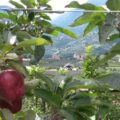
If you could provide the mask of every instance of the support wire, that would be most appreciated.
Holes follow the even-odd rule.
[[[30,8],[8,8],[10,9],[6,8],[0,8],[0,10],[10,11],[8,12],[12,11],[10,12],[15,11],[32,11],[36,12],[49,13],[58,13],[71,12],[81,12],[94,13],[94,12],[97,13],[97,12],[100,13],[98,12],[109,13],[120,13],[120,11],[116,10],[118,11],[114,11],[102,10],[84,10],[78,9],[80,10],[76,9],[78,10],[74,9],[76,10],[45,10]]]

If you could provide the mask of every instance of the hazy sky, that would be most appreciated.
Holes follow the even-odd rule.
[[[52,0],[48,3],[52,6],[53,10],[64,10],[65,8],[64,9],[65,5],[66,5],[70,3],[72,1],[77,1],[81,4],[85,3],[89,0]],[[60,15],[61,14],[49,14],[52,19],[53,19]]]
[[[58,10],[63,9],[65,5],[71,2],[72,1],[74,0],[52,0],[48,3],[51,5],[52,5],[53,9]],[[10,0],[0,0],[0,5],[6,5],[11,6],[8,1]],[[76,0],[74,1],[79,1],[79,3],[82,3],[80,4],[87,2],[89,0]],[[13,1],[19,2],[19,0],[15,0]]]
[[[82,4],[88,1],[89,0],[52,0],[48,3],[51,5],[52,5],[53,9],[57,10],[59,9],[63,9],[65,8],[63,7],[72,1],[77,1]]]
[[[89,2],[97,4],[98,3],[99,4],[103,3],[101,4],[104,4],[106,0],[99,0],[101,1],[97,0],[52,0],[48,3],[52,6],[53,10],[62,10],[67,9],[69,8],[64,8],[65,6],[66,5],[70,3],[72,1],[77,1],[81,4],[85,3],[89,1]],[[9,0],[0,0],[0,6],[3,5],[10,6],[11,7],[15,7],[13,6],[9,3]],[[50,14],[50,17],[54,19],[56,17],[60,15],[58,14]],[[15,0],[14,1],[18,2],[21,0]]]
[[[63,7],[66,7],[64,6],[68,4],[72,1],[77,1],[81,4],[85,3],[89,0],[52,0],[48,3],[52,6],[53,10],[61,10],[66,9]],[[1,0],[0,3],[0,5],[6,5],[12,7],[13,7],[9,2],[9,0]],[[58,14],[50,14],[50,17],[54,19],[56,17],[60,15]],[[21,0],[15,0],[14,1],[18,2]]]

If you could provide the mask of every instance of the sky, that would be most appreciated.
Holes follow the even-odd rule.
[[[71,1],[77,1],[81,4],[85,3],[89,0],[52,0],[48,3],[53,7],[54,10],[59,10],[64,9],[65,5],[69,4]]]
[[[64,10],[65,9],[65,5],[69,4],[71,1],[75,1],[73,0],[52,0],[48,3],[52,6],[53,10]],[[12,6],[9,2],[9,0],[1,0],[0,2],[0,6],[3,5],[13,7],[15,6]],[[49,16],[53,19],[60,15],[61,14],[49,14]],[[77,1],[81,4],[85,3],[89,0],[74,0]],[[14,1],[18,2],[21,0],[15,0]]]
[[[51,5],[52,5],[53,9],[56,10],[63,9],[65,5],[71,2],[72,1],[74,0],[53,0],[52,0],[48,3]],[[1,0],[0,3],[0,5],[7,5],[11,6],[8,1],[10,0]],[[77,1],[82,4],[83,3],[87,2],[89,0],[75,0],[76,1]],[[13,1],[19,2],[19,0],[15,0]]]
[[[69,9],[71,8],[66,8],[64,7],[72,1],[77,1],[81,4],[83,4],[89,1],[91,3],[97,2],[97,1],[97,0],[50,0],[49,4],[52,6],[53,10],[61,10]],[[0,0],[0,6],[5,6],[3,5],[8,6],[9,6],[13,8],[15,6],[13,6],[8,2],[11,0]],[[49,14],[49,16],[53,19],[54,19],[60,15],[61,14]],[[102,4],[105,3],[106,0],[101,0],[99,1],[98,1],[99,5],[101,2]],[[18,2],[21,0],[15,0],[14,1]],[[106,8],[105,5],[104,7]]]
[[[73,0],[52,0],[48,3],[52,6],[53,10],[64,10],[66,5],[70,3],[71,1],[75,1]],[[49,14],[49,16],[53,19],[54,19],[60,15],[61,14]],[[81,4],[85,3],[89,0],[74,0],[77,1]],[[67,9],[67,8],[66,7],[66,9]]]

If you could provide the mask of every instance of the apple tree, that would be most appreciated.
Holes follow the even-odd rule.
[[[97,28],[99,39],[99,41],[101,45],[106,44],[108,45],[103,47],[109,48],[109,50],[105,52],[101,55],[101,54],[97,56],[97,62],[96,60],[96,62],[92,60],[95,56],[87,56],[90,60],[86,59],[84,65],[85,68],[84,68],[89,74],[96,70],[96,68],[99,68],[104,65],[115,56],[120,54],[120,15],[119,10],[120,12],[120,1],[118,0],[107,0],[105,4],[106,7],[101,6],[97,6],[90,3],[82,4],[82,5],[77,2],[78,1],[74,1],[68,4],[66,7],[73,8],[81,9],[86,10],[93,10],[97,12],[83,12],[83,14],[76,19],[70,26],[72,27],[76,27],[85,24],[87,25],[84,30],[84,36],[85,36]],[[108,75],[101,78],[96,78],[96,79],[101,81],[104,84],[106,84],[110,86],[113,91],[118,91],[118,93],[120,88],[119,83],[119,73],[109,73]],[[109,97],[110,100],[113,96],[116,96],[116,100],[117,102],[117,97],[116,93],[113,92],[113,94],[111,93]],[[101,118],[101,111],[98,115],[98,120],[100,116],[100,120]],[[109,118],[109,115],[108,114],[105,119],[110,119],[113,117]],[[113,119],[117,119],[118,119],[117,116],[119,115],[115,114],[116,118]],[[104,95],[100,93],[101,95],[105,97]],[[88,76],[93,78],[92,76]],[[93,64],[92,65],[92,66],[89,65]],[[104,12],[99,12],[102,11]],[[90,63],[92,64],[87,64]],[[91,62],[89,61],[91,60]],[[107,113],[109,114],[109,112]],[[112,114],[111,112],[110,114]]]
[[[48,10],[52,10],[51,6],[48,4],[49,0],[20,0],[21,3],[15,2],[17,1],[10,0],[10,3],[16,7],[24,10],[15,11],[11,9],[5,10],[4,12],[0,12],[0,65],[1,72],[0,73],[0,106],[1,110],[0,114],[2,120],[24,120],[28,119],[30,120],[34,120],[37,112],[31,109],[26,112],[22,107],[22,100],[30,96],[35,104],[34,106],[38,106],[42,108],[43,119],[52,120],[62,120],[66,119],[71,120],[90,120],[92,116],[97,116],[98,114],[98,119],[102,118],[106,118],[107,113],[110,106],[107,101],[100,99],[100,92],[109,91],[109,87],[105,85],[101,85],[98,81],[92,79],[80,80],[76,77],[69,77],[65,78],[58,82],[56,82],[48,76],[41,72],[34,69],[31,74],[24,64],[23,65],[22,57],[26,55],[32,56],[31,60],[33,65],[34,63],[36,66],[40,59],[44,56],[45,50],[45,45],[50,45],[54,44],[52,40],[52,36],[58,36],[60,31],[61,32],[75,39],[76,39],[76,35],[68,29],[52,25],[50,21],[50,17],[46,13],[42,12],[35,11],[31,9],[25,11],[25,8],[32,8]],[[95,14],[91,13],[92,14],[85,14],[74,22],[71,26],[77,26],[85,23],[90,22],[85,31],[84,35],[90,32],[96,25],[100,28],[104,23],[107,17],[104,13]],[[68,7],[77,7],[85,9],[103,10],[103,8],[88,4],[80,5],[76,2],[72,2]],[[110,4],[108,1],[108,5]]]
[[[15,11],[11,9],[0,11],[0,64],[1,73],[0,74],[1,78],[0,82],[1,90],[0,89],[1,93],[0,108],[2,109],[6,108],[7,109],[11,111],[9,112],[15,113],[21,110],[22,106],[22,99],[25,94],[27,94],[27,89],[34,87],[34,84],[36,84],[36,80],[31,81],[31,79],[29,76],[28,71],[23,63],[23,56],[29,55],[33,56],[31,60],[33,64],[37,64],[42,57],[44,56],[45,50],[45,45],[51,45],[53,44],[51,35],[52,36],[58,36],[60,31],[61,32],[75,39],[77,37],[74,33],[67,29],[55,26],[52,25],[50,21],[51,20],[49,16],[46,13],[42,12],[36,12],[33,10],[25,10]],[[36,0],[38,1],[32,0],[21,0],[21,3],[17,3],[16,1],[10,0],[9,2],[17,8],[19,9],[32,8],[50,10],[52,9],[50,5],[48,4],[49,0],[44,1]],[[1,115],[2,119],[7,119],[6,115],[7,113],[3,110],[4,112],[1,111]],[[13,116],[11,114],[12,118],[11,119],[13,120]],[[35,75],[34,79],[37,76]]]

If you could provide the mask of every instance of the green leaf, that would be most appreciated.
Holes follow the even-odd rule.
[[[93,26],[94,23],[96,23],[96,27],[97,25],[102,25],[105,19],[105,16],[104,13],[84,13],[83,15],[76,19],[73,23],[70,25],[71,27],[75,27],[86,23],[91,22],[92,24],[91,26]],[[92,22],[94,22],[93,24]],[[90,26],[90,25],[89,25]]]
[[[71,82],[70,81],[67,85],[66,83],[64,90],[65,88],[65,92],[66,91],[74,89],[84,88],[84,83],[79,80]],[[86,88],[86,87],[85,86],[85,88]]]
[[[109,42],[117,39],[120,38],[120,34],[115,34],[111,35],[107,40],[106,38],[107,43],[109,40]]]
[[[72,81],[65,85],[64,89],[66,92],[70,90],[74,90],[82,88],[87,88],[85,89],[89,88],[93,88],[98,86],[100,84],[96,81],[92,80],[80,81],[82,80],[74,80],[76,81]]]
[[[49,33],[50,34],[56,37],[59,35],[58,32],[54,30],[53,32]]]
[[[45,47],[43,46],[36,46],[34,52],[34,57],[36,62],[39,62],[42,57],[44,56],[45,52]]]
[[[120,0],[107,0],[106,5],[107,5],[107,9],[108,8],[111,10],[120,10]]]
[[[80,110],[76,109],[73,107],[71,107],[67,106],[67,107],[62,109],[61,111],[60,109],[61,114],[68,120],[80,120],[78,119],[83,120],[92,120],[88,117],[90,116],[87,116],[86,112],[85,114],[86,111],[80,112]]]
[[[17,24],[22,25],[23,24],[27,24],[28,22],[28,18],[27,20],[28,17],[22,14],[23,15],[20,15],[17,19]],[[21,29],[19,27],[21,26],[15,26],[19,28],[19,30]]]
[[[0,47],[2,47],[1,51],[2,49],[2,54],[6,54],[14,48],[14,46],[10,44],[6,44],[8,43],[5,44]]]
[[[52,91],[56,90],[55,89],[55,85],[51,79],[45,75],[39,72],[35,72],[37,78],[41,79],[42,80],[47,84],[47,88],[48,88]]]
[[[9,19],[14,22],[16,23],[17,21],[17,16],[15,14],[9,13]]]
[[[108,13],[105,18],[105,21],[103,25],[99,25],[99,33],[98,31],[99,37],[99,41],[102,43],[106,42],[106,40],[109,36],[114,30],[115,29],[112,24],[113,20],[114,22],[115,16],[113,14],[109,13]]]
[[[15,53],[9,53],[8,54],[7,53],[5,57],[6,59],[10,59],[13,60],[11,59],[16,60],[20,57]]]
[[[111,86],[109,87],[116,90],[120,90],[120,74],[118,73],[112,73],[110,74],[109,74],[98,79],[102,85],[106,85]]]
[[[38,25],[39,25],[45,28],[49,28],[53,26],[52,25],[49,21],[45,20],[40,20],[39,22],[38,20]]]
[[[21,47],[15,46],[15,50],[14,48],[15,53],[19,54],[17,55],[28,54],[34,54],[34,52],[32,46],[28,46],[23,48],[24,47]],[[18,48],[17,49],[17,47],[18,47]]]
[[[6,13],[0,13],[0,18],[5,18],[9,19],[9,15]]]
[[[84,4],[80,4],[76,1],[73,1],[66,6],[66,7],[73,8],[79,8],[87,10],[103,10],[103,8],[101,7],[99,7],[89,3]]]
[[[70,26],[72,27],[79,26],[86,23],[90,22],[92,18],[93,13],[84,13],[84,14],[75,20]]]
[[[57,107],[59,107],[62,101],[62,98],[58,95],[48,90],[40,88],[37,89],[36,88],[34,92],[37,97],[40,97],[49,103]]]
[[[13,0],[8,1],[17,8],[23,8],[25,7],[21,4]]]
[[[74,112],[72,112],[66,109],[61,109],[60,112],[66,119],[67,117],[67,120],[78,120],[75,115]]]
[[[33,89],[37,87],[41,81],[40,79],[36,79],[34,80],[28,80],[30,81],[26,80],[25,83],[25,91],[26,93]]]
[[[65,6],[65,7],[72,8],[80,8],[80,4],[76,1],[72,1],[72,2]]]
[[[93,68],[97,68],[102,65],[106,63],[109,59],[113,58],[115,55],[114,53],[109,53],[111,54],[107,53],[105,56],[94,64]]]
[[[74,35],[76,34],[72,32],[72,31],[65,28],[58,27],[54,27],[56,31],[58,31],[66,35],[67,35],[72,38],[77,39],[76,35]]]
[[[53,42],[50,36],[46,35],[42,35],[42,39],[43,38],[48,41],[52,44]]]
[[[33,8],[35,5],[35,0],[20,0],[21,2],[29,8]]]
[[[97,108],[97,107],[93,105],[94,106],[81,107],[79,109],[81,116],[83,116],[83,118],[87,118],[84,120],[88,119],[86,120],[91,120],[90,117],[95,115],[96,114],[98,109]]]
[[[24,39],[28,39],[32,38],[30,34],[28,32],[24,31],[18,31],[16,34],[17,37],[19,41],[23,41]]]
[[[117,43],[116,45],[111,48],[110,53],[119,54],[120,52],[120,43]]]
[[[99,109],[97,114],[98,114],[96,117],[97,120],[99,120],[99,116],[100,116],[105,120],[107,115],[108,115],[108,111],[109,113],[110,111],[113,106],[112,104],[107,102],[106,104],[106,101],[102,101],[104,102],[100,105],[99,104]]]
[[[38,0],[36,1],[40,4],[38,5],[44,5],[50,1],[51,0]]]
[[[96,14],[92,16],[92,18],[88,25],[85,29],[84,32],[84,36],[88,34],[90,32],[98,25],[99,25],[99,26],[103,24],[104,22],[105,17],[104,14],[100,13],[99,12],[96,16]]]
[[[51,20],[51,18],[47,15],[45,13],[41,13],[40,16],[42,18],[47,20]]]
[[[25,47],[34,46],[38,46],[47,45],[51,43],[46,40],[42,38],[36,38],[34,39],[27,40],[20,42],[18,46],[16,46],[16,48]]]
[[[84,36],[88,34],[90,32],[96,27],[96,23],[97,22],[93,21],[92,22],[91,21],[85,29],[84,32]]]
[[[0,23],[0,31],[3,31],[6,26],[4,22],[4,21]],[[2,40],[1,36],[3,35],[0,35],[0,42]]]
[[[25,66],[17,62],[12,60],[8,60],[7,62],[10,67],[16,70],[22,74],[26,77],[28,76],[28,72]]]
[[[10,14],[4,13],[0,13],[0,18],[5,18],[10,20],[16,22],[17,18],[17,16],[13,14],[9,13]]]
[[[98,68],[100,65],[104,64],[109,60],[115,56],[115,55],[120,54],[120,43],[118,43],[112,47],[110,51],[105,54],[103,58],[99,60],[95,65],[94,63],[94,68]]]
[[[97,96],[96,94],[84,92],[82,92],[77,94],[73,97],[72,97],[71,101],[73,102],[75,108],[85,107],[95,105],[96,104],[95,101],[94,101]]]
[[[32,21],[33,20],[35,16],[34,12],[30,12],[28,16],[29,20]]]
[[[45,10],[52,10],[52,7],[48,4],[46,4],[45,7],[46,7]]]

